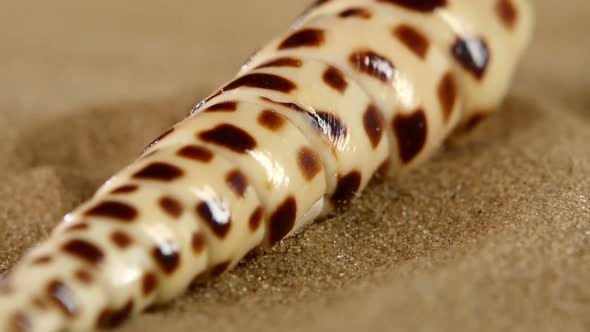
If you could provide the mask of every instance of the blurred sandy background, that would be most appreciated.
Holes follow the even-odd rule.
[[[121,331],[411,331],[590,331],[590,25],[590,2],[583,0],[537,0],[537,38],[525,58],[510,95],[502,109],[467,139],[446,149],[431,162],[402,179],[376,184],[339,216],[313,225],[309,230],[261,256],[253,257],[220,279],[194,289],[176,301],[125,324]],[[89,196],[104,179],[131,160],[157,134],[181,118],[196,102],[233,75],[251,52],[286,26],[311,1],[263,0],[198,0],[0,1],[0,272],[6,271],[25,250],[45,236],[64,213]]]

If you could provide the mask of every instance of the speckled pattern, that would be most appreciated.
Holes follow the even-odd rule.
[[[121,306],[122,309],[126,308],[126,304],[124,303],[122,307]],[[421,176],[425,176],[425,174],[423,173],[421,173],[420,172]],[[502,122],[501,122],[499,123],[504,123]],[[367,212],[366,210],[365,213]]]
[[[156,304],[167,303],[193,283],[215,277],[234,267],[253,249],[271,246],[354,199],[376,175],[398,174],[431,156],[459,123],[472,121],[473,108],[491,110],[500,102],[510,82],[511,74],[531,32],[532,18],[527,0],[501,0],[473,3],[466,0],[440,1],[403,1],[335,0],[313,5],[287,33],[261,49],[243,65],[238,75],[194,108],[187,117],[154,139],[134,162],[113,176],[88,200],[66,215],[47,240],[28,252],[0,283],[0,328],[9,331],[79,331],[120,325],[125,319]]]

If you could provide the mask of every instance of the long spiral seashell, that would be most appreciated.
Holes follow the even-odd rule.
[[[499,104],[506,93],[518,59],[528,41],[533,19],[527,0],[334,0],[316,2],[287,32],[261,49],[243,66],[239,75],[195,107],[188,117],[156,139],[137,160],[108,180],[91,199],[68,214],[47,240],[28,252],[0,283],[0,331],[84,331],[114,325],[154,304],[165,302],[182,293],[193,281],[213,277],[233,267],[253,248],[275,244],[358,194],[376,174],[396,175],[428,158],[455,129],[469,127]]]

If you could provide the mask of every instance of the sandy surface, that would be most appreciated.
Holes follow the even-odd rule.
[[[251,257],[224,277],[193,289],[173,303],[143,315],[123,326],[120,331],[412,331],[590,331],[590,44],[590,2],[583,0],[570,0],[564,5],[552,0],[539,0],[536,39],[524,61],[505,105],[468,138],[449,146],[430,162],[405,177],[377,183],[338,216],[312,225],[308,230],[260,256]],[[127,163],[156,135],[180,118],[201,98],[231,76],[250,53],[270,37],[284,28],[308,2],[266,0],[170,1],[163,0],[86,2],[66,0],[28,2],[0,0],[0,239],[0,272],[7,270],[24,251],[44,237],[61,216],[91,194],[110,174]]]

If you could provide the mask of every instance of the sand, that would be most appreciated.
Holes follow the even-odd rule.
[[[550,0],[537,0],[537,37],[525,58],[504,106],[470,136],[448,145],[433,160],[402,178],[376,183],[337,216],[318,222],[297,236],[260,255],[249,257],[237,268],[214,281],[195,287],[177,300],[128,322],[119,331],[499,331],[590,331],[590,311],[590,75],[590,4],[584,0],[571,0],[563,4]],[[0,273],[9,269],[25,250],[44,238],[65,213],[90,195],[112,173],[126,164],[157,134],[182,117],[198,101],[232,75],[247,56],[271,36],[283,29],[309,1],[223,0],[212,2],[181,0],[172,3],[164,0],[83,2],[68,0],[29,3],[2,0],[0,23]]]

